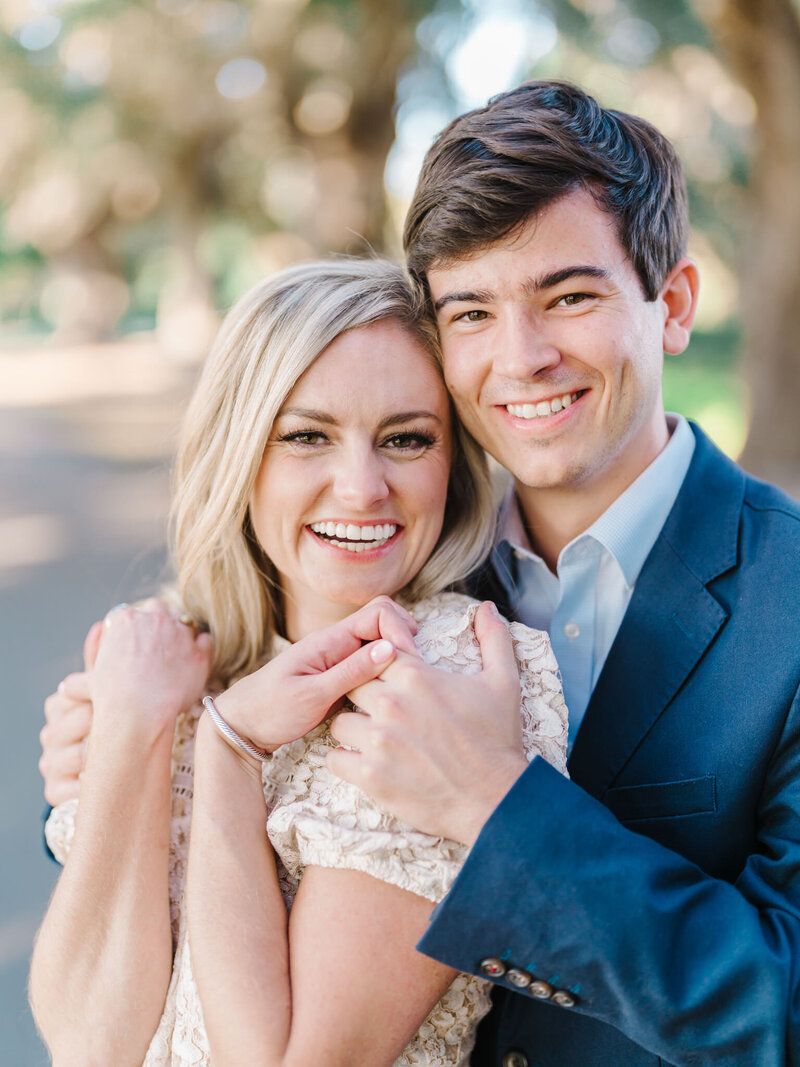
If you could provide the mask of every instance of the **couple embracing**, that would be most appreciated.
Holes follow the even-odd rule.
[[[599,1067],[671,1064],[792,1065],[800,1064],[800,569],[800,509],[778,490],[748,477],[684,419],[662,410],[662,359],[687,347],[699,291],[697,269],[687,255],[686,185],[672,147],[648,122],[603,108],[575,86],[534,81],[447,126],[428,153],[405,227],[410,280],[390,263],[339,261],[296,267],[258,285],[228,314],[187,413],[177,465],[172,527],[176,582],[163,598],[113,612],[86,639],[86,666],[49,699],[43,740],[50,848],[65,865],[37,940],[30,979],[34,1013],[56,1064],[361,1065]],[[511,473],[512,485],[495,517],[483,448]]]

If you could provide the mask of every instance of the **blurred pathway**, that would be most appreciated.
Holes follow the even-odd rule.
[[[0,677],[2,681],[0,764],[0,856],[4,873],[0,882],[0,1045],[3,1062],[11,1067],[32,1067],[49,1062],[28,1014],[25,988],[31,944],[55,878],[56,868],[41,851],[42,792],[37,766],[43,700],[66,672],[80,667],[80,650],[87,627],[113,604],[154,590],[161,575],[170,458],[176,429],[194,372],[163,360],[148,339],[89,348],[0,353]]]

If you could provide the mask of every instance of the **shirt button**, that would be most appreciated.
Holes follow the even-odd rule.
[[[507,968],[505,964],[502,960],[495,958],[486,958],[481,961],[480,965],[480,969],[483,974],[492,978],[502,977],[506,972]]]
[[[529,1067],[529,1063],[528,1059],[522,1052],[515,1050],[511,1050],[505,1054],[502,1060],[502,1067]]]
[[[563,628],[564,635],[571,640],[577,638],[580,634],[580,627],[576,622],[570,621],[565,624]]]
[[[576,1002],[574,996],[567,991],[563,990],[556,990],[553,994],[551,998],[552,1003],[565,1008],[570,1008],[574,1007]]]

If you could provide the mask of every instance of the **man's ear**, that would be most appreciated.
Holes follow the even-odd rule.
[[[687,257],[683,257],[675,265],[666,277],[658,297],[662,304],[664,316],[663,337],[663,350],[670,354],[681,354],[688,345],[692,326],[696,312],[699,289],[699,275],[696,263]]]

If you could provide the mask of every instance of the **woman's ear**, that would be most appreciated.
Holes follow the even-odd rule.
[[[678,354],[684,351],[688,345],[696,311],[699,289],[699,275],[696,263],[687,257],[682,257],[675,265],[666,277],[659,294],[664,313],[663,340],[663,348],[666,353]]]

